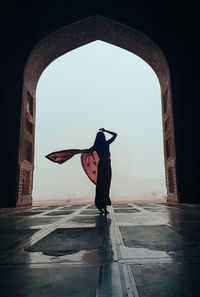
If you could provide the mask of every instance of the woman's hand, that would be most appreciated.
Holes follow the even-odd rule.
[[[117,133],[110,131],[107,130],[103,128],[100,128],[99,131],[104,132],[106,132],[112,135],[112,137],[108,140],[107,141],[108,144],[110,144],[114,141],[117,136]]]

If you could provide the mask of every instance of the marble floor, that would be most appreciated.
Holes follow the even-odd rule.
[[[42,207],[0,209],[0,296],[7,297],[67,297],[150,297],[200,297],[198,284],[200,277],[200,205],[175,204],[163,203],[158,204],[150,203],[138,203],[136,204],[114,204],[109,207],[109,214],[105,216],[100,214],[93,205],[46,206]]]

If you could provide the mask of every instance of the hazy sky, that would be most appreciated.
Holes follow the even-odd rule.
[[[94,140],[99,128],[103,127],[118,133],[117,140],[110,145],[113,174],[111,188],[111,199],[150,196],[153,192],[163,196],[166,192],[165,181],[162,130],[160,86],[156,75],[147,63],[135,55],[118,47],[100,41],[96,41],[70,52],[52,62],[42,74],[37,86],[36,101],[36,139],[33,199],[63,199],[85,197],[94,197],[95,188],[83,171],[80,160],[80,154],[61,165],[49,161],[44,156],[53,151],[74,148],[88,148],[93,145]]]

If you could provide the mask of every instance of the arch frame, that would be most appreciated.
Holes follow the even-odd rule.
[[[179,194],[177,182],[176,155],[174,127],[170,73],[166,59],[160,48],[150,39],[142,33],[124,25],[100,16],[93,16],[62,28],[54,32],[42,40],[32,51],[25,66],[23,81],[23,91],[21,117],[20,141],[18,163],[18,178],[17,189],[16,206],[32,205],[32,192],[33,182],[34,160],[35,130],[36,100],[36,90],[37,84],[42,73],[49,64],[61,56],[79,47],[94,41],[99,40],[112,44],[133,53],[149,64],[157,76],[160,84],[162,108],[163,137],[165,170],[167,193],[167,201],[179,202]]]

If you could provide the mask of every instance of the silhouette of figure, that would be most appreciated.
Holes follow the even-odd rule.
[[[47,155],[46,154],[46,158],[53,162],[60,164],[62,164],[73,157],[74,155],[81,154],[81,162],[84,170],[87,175],[92,182],[96,185],[96,189],[95,204],[98,210],[102,213],[108,214],[107,205],[111,205],[111,201],[109,195],[111,179],[112,172],[111,171],[111,165],[109,145],[116,139],[117,133],[101,128],[97,135],[94,144],[91,148],[87,149],[71,149],[53,152]],[[105,131],[113,136],[110,139],[106,141],[104,133]]]
[[[97,208],[101,213],[105,212],[105,214],[106,214],[110,213],[107,211],[107,205],[111,205],[111,201],[109,195],[111,180],[112,173],[111,168],[111,163],[109,146],[115,139],[117,135],[117,133],[102,128],[101,127],[100,132],[97,133],[96,138],[94,144],[86,153],[89,153],[95,151],[97,152],[99,158],[97,175],[96,192],[95,200],[95,204]],[[110,139],[106,141],[106,139],[104,133],[105,131],[113,136]]]

